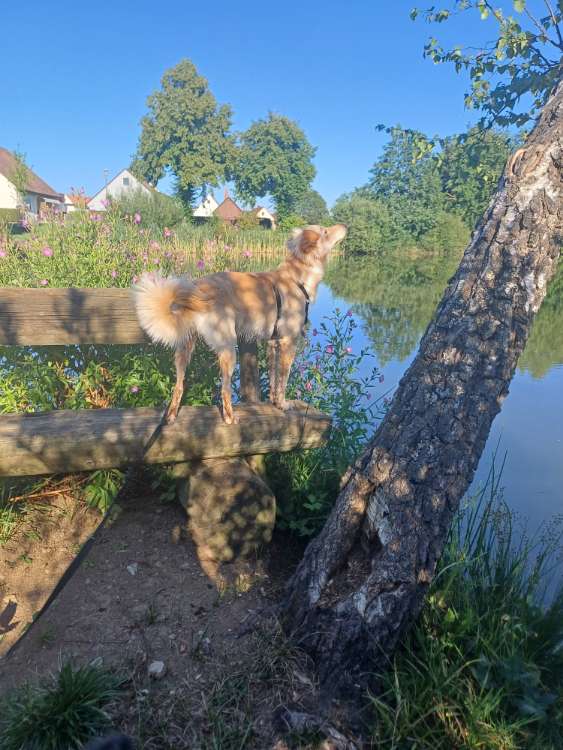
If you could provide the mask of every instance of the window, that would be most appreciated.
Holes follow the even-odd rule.
[[[124,186],[129,186],[129,177],[123,177],[122,180]]]

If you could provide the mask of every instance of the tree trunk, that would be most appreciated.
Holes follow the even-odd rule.
[[[561,80],[530,137],[508,162],[496,194],[476,230],[420,344],[418,355],[403,377],[387,413],[366,450],[344,478],[340,494],[322,532],[310,544],[299,567],[288,584],[281,614],[287,632],[314,657],[326,696],[365,685],[368,672],[375,673],[387,663],[402,633],[419,611],[443,549],[452,517],[473,477],[494,417],[500,410],[535,315],[542,302],[559,257],[563,232],[563,84]]]

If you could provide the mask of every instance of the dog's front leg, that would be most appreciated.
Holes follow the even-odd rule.
[[[218,352],[218,358],[221,375],[222,387],[221,386],[222,408],[223,418],[226,424],[235,424],[239,421],[233,411],[232,400],[232,377],[236,363],[236,351],[234,347],[233,348],[223,349]]]
[[[180,406],[184,390],[184,385],[185,373],[191,359],[196,339],[190,338],[176,349],[175,356],[176,381],[171,400],[166,413],[165,420],[167,424],[172,424],[176,419]]]
[[[286,401],[285,396],[290,370],[294,360],[296,351],[296,343],[294,339],[289,337],[284,337],[275,342],[270,342],[274,345],[271,350],[270,371],[270,399],[275,406],[285,411],[292,405]]]

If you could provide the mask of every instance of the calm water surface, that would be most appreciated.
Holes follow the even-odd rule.
[[[496,451],[496,467],[506,458],[502,482],[505,498],[512,509],[529,521],[532,528],[563,512],[563,271],[561,269],[537,318],[500,414],[496,417],[473,483],[473,489],[485,483]],[[382,392],[394,388],[416,354],[418,344],[455,264],[449,263],[427,266],[426,262],[414,261],[406,267],[382,267],[381,261],[371,261],[360,264],[337,264],[329,270],[327,284],[322,286],[311,316],[313,326],[336,307],[353,310],[359,323],[354,344],[356,348],[368,345],[376,355],[378,366],[385,376]]]

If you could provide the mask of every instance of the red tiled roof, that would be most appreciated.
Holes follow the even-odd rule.
[[[61,194],[57,192],[31,170],[28,167],[28,175],[27,190],[29,192],[58,199],[61,199]],[[4,175],[9,181],[17,166],[17,162],[13,154],[0,146],[0,174]]]
[[[242,211],[230,197],[228,197],[215,209],[214,214],[224,220],[230,221],[235,219],[242,215]]]

